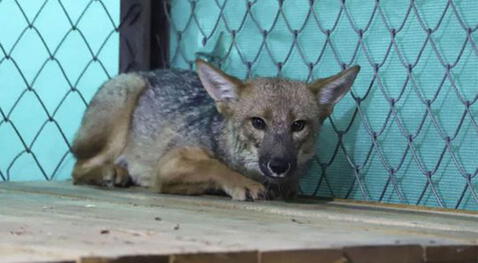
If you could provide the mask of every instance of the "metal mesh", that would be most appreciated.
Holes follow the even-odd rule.
[[[192,68],[195,57],[200,56],[218,64],[227,72],[240,77],[267,76],[279,76],[308,80],[333,74],[350,65],[361,64],[362,70],[351,94],[340,103],[320,134],[319,151],[314,168],[300,184],[304,194],[411,204],[474,209],[478,208],[477,178],[478,128],[477,120],[478,80],[478,18],[478,3],[473,1],[288,1],[177,0],[169,2],[170,38],[170,66]]]
[[[118,30],[119,4],[115,1],[67,1],[55,0],[33,1],[0,1],[0,22],[2,29],[0,42],[0,180],[29,180],[40,179],[53,180],[61,173],[60,178],[69,178],[73,158],[69,152],[70,142],[78,126],[81,115],[92,95],[100,84],[118,72]]]

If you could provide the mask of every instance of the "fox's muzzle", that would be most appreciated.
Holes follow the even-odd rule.
[[[264,175],[274,179],[283,179],[294,173],[297,165],[297,151],[289,134],[284,134],[277,133],[273,134],[266,134],[259,150],[259,165],[261,170]]]

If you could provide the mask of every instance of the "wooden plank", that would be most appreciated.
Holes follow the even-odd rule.
[[[466,263],[478,263],[478,246],[430,246],[425,249],[426,258],[426,262],[435,263],[455,262]]]
[[[297,263],[310,262],[333,263],[347,263],[347,259],[345,258],[342,249],[321,249],[319,250],[307,249],[305,250],[298,250],[276,251],[267,251],[261,253],[261,263]]]
[[[195,197],[152,194],[140,188],[106,190],[97,188],[73,186],[70,182],[28,182],[24,183],[0,183],[0,262],[26,262],[32,259],[38,261],[97,260],[110,260],[108,262],[127,262],[133,259],[187,254],[204,253],[220,253],[224,254],[260,251],[264,261],[275,255],[293,262],[293,256],[285,257],[288,253],[304,257],[324,254],[320,250],[343,250],[352,255],[353,247],[374,247],[379,251],[392,245],[415,246],[476,246],[478,242],[478,221],[476,216],[448,213],[416,212],[358,206],[319,202],[297,203],[275,201],[255,202],[234,202],[221,197]]]
[[[82,258],[77,261],[77,263],[172,263],[170,262],[170,258],[169,256],[145,255],[137,256],[132,255],[134,256],[126,256],[109,258],[101,257],[90,257]]]
[[[373,246],[353,247],[345,248],[344,251],[345,256],[350,262],[357,263],[385,263],[383,262],[392,263],[423,263],[423,247],[416,245],[394,245],[385,247],[381,246]]]
[[[171,256],[171,259],[170,263],[206,263],[204,262],[211,263],[259,263],[258,253],[254,251],[247,251],[245,252],[236,252],[220,253],[222,252],[216,253],[205,253],[183,254],[179,254]]]

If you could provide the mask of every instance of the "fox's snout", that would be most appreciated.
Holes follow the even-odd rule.
[[[291,136],[286,133],[282,133],[280,134],[267,134],[264,139],[259,151],[259,165],[263,174],[268,177],[274,179],[283,179],[288,177],[294,173],[297,165],[297,152]]]
[[[270,178],[275,179],[284,179],[288,177],[293,174],[297,166],[297,162],[295,158],[294,159],[279,157],[273,157],[271,158],[263,158],[259,161],[261,170],[264,175]]]
[[[288,161],[288,160],[277,158],[273,158],[275,159],[271,159],[267,164],[267,168],[270,169],[268,170],[275,174],[279,177],[283,176],[285,174],[290,170],[291,166],[291,162]]]

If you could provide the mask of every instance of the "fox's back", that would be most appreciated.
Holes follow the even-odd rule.
[[[213,153],[217,151],[217,141],[222,125],[222,116],[218,113],[213,100],[208,96],[195,72],[185,70],[167,69],[139,73],[148,83],[147,87],[139,98],[135,109],[132,115],[130,133],[127,148],[124,157],[134,177],[134,165],[141,166],[145,163],[155,163],[171,148],[184,146],[201,147]],[[142,171],[137,173],[145,173]]]

